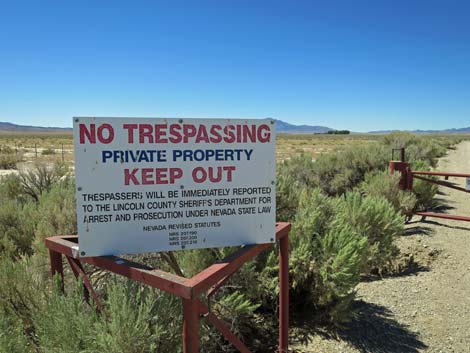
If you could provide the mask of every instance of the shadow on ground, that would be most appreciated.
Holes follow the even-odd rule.
[[[418,235],[428,235],[432,234],[432,229],[429,227],[425,227],[421,225],[413,225],[413,226],[406,227],[403,235],[405,236]],[[407,224],[412,224],[417,222],[411,222]]]
[[[347,324],[344,328],[322,328],[303,323],[299,325],[299,331],[296,338],[303,343],[307,343],[311,341],[313,335],[320,335],[327,339],[344,341],[361,352],[368,353],[416,353],[428,347],[418,338],[417,334],[409,330],[407,326],[395,320],[391,311],[385,307],[375,304],[366,302],[361,300],[356,300],[353,306],[357,313],[353,320]],[[315,347],[311,348],[315,351]]]
[[[432,221],[428,219],[419,221],[421,223],[433,225],[446,228],[458,230],[470,231],[470,227],[466,227],[462,226],[445,224],[437,221]],[[460,222],[458,221],[453,221],[456,222]]]

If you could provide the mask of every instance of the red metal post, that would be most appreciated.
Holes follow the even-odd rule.
[[[64,291],[64,276],[62,258],[62,254],[53,250],[49,249],[50,260],[51,276],[53,276],[58,273],[60,274],[61,278],[61,290]]]
[[[289,321],[289,273],[288,234],[279,240],[279,283],[280,287],[279,302],[279,353],[288,353],[288,343]]]
[[[401,172],[401,176],[399,181],[399,185],[398,185],[400,190],[410,190],[412,187],[412,177],[409,166],[409,163],[398,161],[390,161],[389,164],[389,171],[392,176],[396,171]]]
[[[183,298],[183,353],[199,353],[199,316],[198,299],[187,299]]]
[[[411,167],[410,169],[409,165],[406,169],[406,190],[410,191],[411,193],[413,190],[413,177],[414,177],[411,171]]]

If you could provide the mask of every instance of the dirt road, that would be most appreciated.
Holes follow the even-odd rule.
[[[333,353],[372,352],[395,353],[434,352],[452,352],[465,353],[470,352],[470,222],[450,221],[430,218],[422,222],[420,217],[415,217],[407,227],[407,234],[399,239],[401,251],[416,260],[417,265],[405,275],[368,282],[361,283],[358,288],[358,300],[356,304],[359,310],[359,316],[335,337],[330,337],[328,332],[316,332],[307,346],[295,346],[299,352]],[[445,157],[440,160],[436,170],[455,172],[470,173],[470,141],[460,144]],[[439,198],[447,205],[445,212],[451,214],[470,215],[470,194],[441,187]],[[456,184],[465,187],[465,180],[461,178],[448,178]]]

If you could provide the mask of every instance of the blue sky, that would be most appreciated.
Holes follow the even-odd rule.
[[[185,1],[43,1],[0,0],[0,120],[23,124],[51,126],[71,126],[72,116],[227,117],[274,117],[295,124],[323,125],[339,129],[362,131],[385,129],[435,129],[470,126],[470,1],[434,0],[382,1]]]

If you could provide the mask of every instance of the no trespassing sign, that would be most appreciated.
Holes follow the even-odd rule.
[[[77,197],[77,216],[80,252],[82,256],[94,256],[230,246],[273,242],[275,231],[275,122],[270,119],[183,119],[143,118],[103,118],[82,117],[74,119],[75,166]]]

